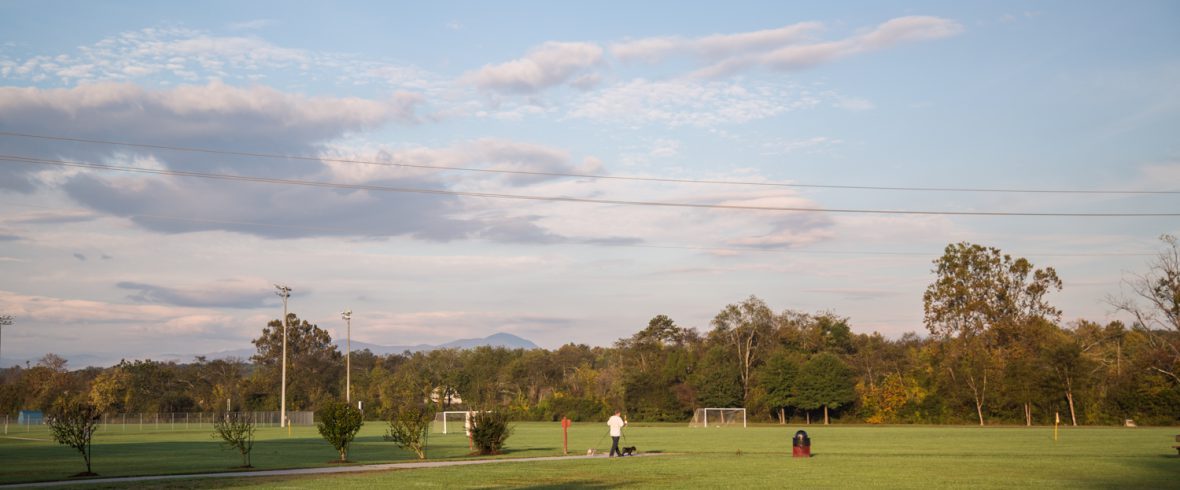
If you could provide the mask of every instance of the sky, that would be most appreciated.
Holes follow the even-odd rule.
[[[1065,286],[1047,298],[1062,311],[1062,322],[1117,320],[1107,299],[1125,294],[1124,279],[1144,271],[1163,234],[1180,234],[1180,8],[1176,2],[522,2],[25,2],[0,0],[0,312],[15,318],[0,334],[0,366],[53,354],[100,364],[134,359],[190,356],[243,348],[283,311],[275,284],[291,287],[288,310],[343,338],[342,310],[352,309],[352,339],[382,345],[433,344],[506,332],[553,349],[569,342],[607,346],[642,329],[657,314],[704,332],[721,309],[755,294],[774,309],[843,315],[856,333],[924,334],[922,300],[935,261],[948,244],[970,241],[1055,269]]]

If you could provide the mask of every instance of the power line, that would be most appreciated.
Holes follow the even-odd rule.
[[[255,152],[220,150],[205,148],[140,143],[0,131],[1,136],[41,139],[45,140],[123,146],[185,152],[305,161],[341,163],[424,169],[439,171],[454,171],[550,177],[560,177],[611,180],[718,185],[724,185],[855,190],[940,192],[1005,193],[1068,194],[1168,195],[1180,194],[1180,190],[1133,190],[1055,189],[989,188],[845,185],[693,179],[607,175],[463,167],[441,167],[432,165],[321,157],[313,157]]]
[[[217,180],[373,191],[380,192],[411,193],[501,199],[614,205],[763,211],[855,214],[901,215],[989,216],[1024,217],[1101,217],[1105,218],[1122,217],[1180,217],[1180,213],[1073,213],[962,211],[894,210],[790,207],[640,201],[580,198],[559,196],[541,196],[382,186],[363,184],[354,184],[207,173],[110,165],[9,155],[0,155],[0,161],[4,161],[149,174],[200,178]]]
[[[578,246],[636,248],[714,252],[730,252],[743,253],[748,252],[774,254],[803,255],[857,256],[883,256],[909,258],[928,258],[938,256],[942,251],[921,252],[858,250],[809,250],[750,247],[691,245],[672,245],[578,241],[568,241],[560,244]],[[353,228],[328,227],[205,218],[187,217],[169,215],[136,213],[123,215],[120,217],[142,219],[270,228],[366,235],[381,235],[371,233],[371,227],[363,231]],[[1032,257],[1150,257],[1157,255],[1153,252],[1038,253],[1034,252],[1021,254]],[[55,207],[0,201],[0,205],[4,205],[37,209],[61,210]]]

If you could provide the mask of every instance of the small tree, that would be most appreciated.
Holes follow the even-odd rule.
[[[100,412],[94,405],[72,400],[60,400],[51,412],[48,424],[54,440],[61,444],[74,448],[82,454],[86,465],[86,471],[73,476],[96,476],[91,470],[91,446],[92,438],[100,418]]]
[[[471,432],[472,442],[480,455],[499,454],[507,438],[512,434],[513,430],[508,424],[507,415],[500,412],[479,411],[472,418],[472,427]]]
[[[364,423],[361,411],[347,403],[338,401],[331,401],[315,414],[321,419],[317,424],[319,432],[339,453],[341,462],[346,462],[348,447]]]
[[[432,403],[424,406],[409,405],[397,408],[391,413],[387,433],[383,436],[384,440],[396,443],[399,447],[413,451],[421,459],[426,459],[426,453],[428,434],[435,412]]]
[[[250,460],[250,453],[254,444],[255,424],[253,418],[241,413],[231,412],[218,416],[214,423],[214,433],[212,437],[222,439],[224,446],[238,450],[242,457],[242,468],[252,468]]]

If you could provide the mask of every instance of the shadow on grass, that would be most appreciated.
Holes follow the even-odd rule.
[[[540,484],[528,486],[520,486],[514,488],[523,489],[535,490],[550,489],[596,489],[615,488],[618,486],[599,481],[591,481],[583,480],[581,481],[569,481],[551,484]]]

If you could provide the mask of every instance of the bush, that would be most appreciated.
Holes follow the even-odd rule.
[[[499,454],[507,438],[512,434],[513,430],[508,424],[507,414],[499,412],[480,411],[473,416],[471,434],[473,444],[480,455]]]
[[[315,413],[320,420],[317,424],[319,432],[339,453],[341,462],[347,462],[347,448],[363,425],[363,417],[361,411],[345,402],[332,401],[325,403],[322,409]]]
[[[421,459],[425,459],[429,429],[433,421],[435,409],[430,403],[425,406],[405,406],[394,409],[390,415],[388,432],[383,436],[384,440],[396,443],[399,447],[413,451]]]

